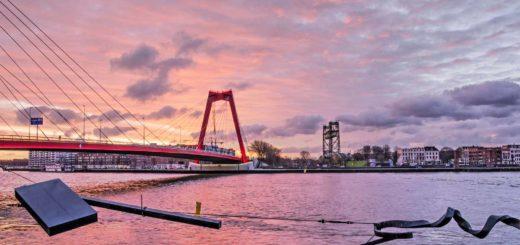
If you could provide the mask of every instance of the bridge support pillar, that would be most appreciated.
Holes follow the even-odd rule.
[[[229,102],[231,110],[234,125],[239,144],[241,156],[241,161],[244,163],[249,161],[246,152],[244,144],[242,137],[236,108],[233,95],[232,90],[227,90],[225,91],[209,91],[208,97],[204,114],[203,122],[201,127],[197,149],[203,150],[206,131],[208,124],[211,108],[213,103],[221,100]]]

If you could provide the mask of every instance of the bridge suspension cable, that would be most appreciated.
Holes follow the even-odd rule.
[[[105,114],[103,112],[65,73],[64,73],[62,69],[57,66],[39,47],[35,45],[33,41],[23,32],[0,10],[0,14],[10,22],[25,38],[28,41],[32,44],[32,46],[38,50],[54,68],[56,68],[59,72],[75,89],[79,91],[82,96],[87,99],[87,101],[97,109],[99,113],[105,117],[108,121],[112,123],[117,130],[129,141],[132,142],[132,140],[127,136],[125,132],[118,127],[112,120],[112,119]],[[54,81],[55,85],[62,91],[76,108],[79,111],[81,111],[81,107],[62,89],[43,67],[35,60],[33,56],[28,53],[13,36],[0,24],[0,27],[3,31],[37,66],[51,81]],[[101,133],[109,140],[106,134],[100,130]],[[88,118],[91,123],[95,126],[95,125],[90,118]]]
[[[9,58],[22,73],[40,93],[40,94],[37,93],[32,89],[24,82],[17,76],[6,67],[0,63],[0,66],[19,82],[21,84],[29,90],[33,94],[41,100],[44,104],[48,106],[64,120],[79,137],[80,135],[77,129],[56,107],[46,95],[36,84],[20,65],[16,61],[2,45],[0,45],[0,48]],[[66,132],[60,129],[59,130],[66,135]],[[31,103],[33,107],[36,107],[35,104]],[[56,124],[55,126],[59,128]],[[8,82],[7,80],[6,78],[6,82]],[[15,88],[15,86],[12,87]]]
[[[16,136],[20,136],[12,127],[4,117],[0,114],[0,118],[9,128]]]
[[[194,122],[198,122],[198,120],[202,117],[202,113],[197,113],[199,109],[193,108],[189,108],[185,110],[184,110],[181,115],[176,116],[175,121],[174,121],[168,125],[162,128],[160,133],[158,134],[159,136],[160,137],[166,133],[168,133],[172,128],[175,129],[181,129],[181,128],[185,130],[188,129],[194,125],[198,125]],[[197,105],[201,105],[204,103],[202,100],[198,103],[195,104]],[[182,144],[182,141],[178,143]]]
[[[158,134],[159,137],[163,136],[164,134],[168,132],[173,128],[179,128],[187,124],[191,124],[193,120],[193,116],[191,114],[193,113],[193,109],[187,109],[180,114],[181,115],[176,115],[175,121],[173,123],[167,124],[161,128]],[[196,117],[196,118],[200,118],[200,115]]]
[[[36,65],[49,79],[67,98],[76,108],[80,109],[80,107],[74,101],[64,90],[41,66],[38,62],[36,62],[34,58],[16,41],[2,25],[0,25],[0,29],[2,29],[6,35],[8,35],[11,39]],[[92,121],[90,118],[87,118],[92,125],[97,126]],[[106,133],[101,132],[105,137],[106,138],[110,141],[106,135],[104,134]]]
[[[0,76],[0,80],[4,86],[8,89],[9,93],[13,96],[14,99],[20,103],[20,101],[16,95],[12,91],[10,87],[14,90],[20,95],[34,108],[41,114],[45,117],[55,126],[61,131],[64,132],[59,126],[38,107],[33,104],[28,98],[15,87],[10,84],[1,74]],[[31,115],[24,109],[25,113],[22,113],[26,118],[29,122]],[[44,131],[40,128],[39,130],[47,140],[48,138]],[[4,96],[9,101],[10,101],[4,93],[1,94]],[[22,111],[16,107],[20,112]],[[23,109],[23,104],[22,107]]]
[[[8,0],[9,3],[30,23],[62,53],[74,64],[93,81],[113,100],[120,106],[137,122],[147,131],[154,137],[162,143],[163,143],[161,139],[152,131],[133,113],[122,103],[114,96],[81,65],[53,39],[18,7],[15,4]],[[134,130],[139,133],[138,129],[137,129],[117,110],[99,93],[87,82],[78,74],[75,69],[51,48],[49,44],[46,42],[15,13],[8,6],[3,3],[0,3],[13,15],[34,35],[48,48],[81,80],[107,105],[122,119]]]
[[[43,44],[68,68],[72,71],[74,75],[78,78],[95,94],[104,102],[104,104],[111,108],[112,112],[116,114],[120,118],[124,121],[135,131],[139,133],[138,129],[135,128],[133,124],[132,124],[123,116],[102,96],[75,70],[71,65],[67,62],[44,40],[32,29],[17,15],[7,6],[3,3],[0,2],[0,4],[4,6],[12,15],[16,17],[21,24],[28,30]],[[2,14],[5,18],[9,18],[6,15]],[[22,32],[18,27],[17,29]]]
[[[177,126],[178,129],[186,123],[189,128],[196,124],[192,122],[199,119],[201,113],[185,111],[180,115],[176,115],[176,122],[159,134],[153,132],[133,113],[119,100],[111,93],[53,39],[18,7],[12,1],[0,2],[4,8],[0,8],[0,13],[18,33],[22,35],[24,40],[30,43],[31,48],[26,49],[21,41],[17,40],[18,36],[10,32],[13,28],[0,24],[0,28],[16,45],[59,90],[75,108],[78,112],[83,110],[72,98],[69,91],[54,78],[55,74],[47,71],[47,67],[38,61],[28,50],[36,49],[45,59],[75,90],[94,108],[100,113],[99,117],[105,118],[121,136],[125,137],[130,142],[134,142],[126,133],[131,129],[139,135],[142,131],[145,144],[151,140],[144,138],[146,133],[154,137],[159,141],[164,144],[161,138],[163,134],[171,132],[171,128]],[[37,91],[35,91],[6,67],[2,65],[3,69],[34,94],[39,99],[66,122],[80,138],[84,137],[68,118],[62,113],[33,80],[8,52],[2,46],[2,49]],[[111,111],[103,111],[81,87],[85,86],[101,100],[103,106],[107,106]],[[226,114],[214,115],[214,125],[218,124],[219,129],[226,126],[228,118]],[[214,130],[214,139],[228,137],[226,130]],[[120,118],[131,127],[122,129],[118,124]],[[98,131],[107,141],[112,142],[100,126]],[[129,116],[142,126],[143,130],[137,129],[135,123],[129,122]],[[115,101],[126,113],[125,115],[113,105],[110,100]],[[96,123],[92,121],[92,117],[85,117],[93,127],[97,128]],[[105,93],[100,93],[89,81],[94,82]],[[68,133],[60,128],[59,124],[54,124],[60,131],[66,134]],[[234,130],[241,134],[243,129],[239,128]],[[110,116],[109,112],[113,113],[117,118]],[[32,106],[39,109],[35,104],[31,102]],[[77,83],[78,78],[81,82]],[[9,84],[14,88],[13,84]]]
[[[27,122],[29,122],[32,116],[27,110],[21,103],[20,100],[13,91],[13,90],[26,100],[27,102],[31,107],[29,108],[35,108],[39,113],[42,117],[47,118],[48,121],[61,132],[65,135],[67,134],[66,131],[61,128],[56,122],[37,106],[26,96],[6,79],[1,75],[0,74],[0,79],[11,95],[14,99],[16,101],[20,104],[20,108],[23,108],[23,111],[17,107],[13,102],[2,93],[4,97],[11,102],[11,103],[27,120]],[[42,128],[39,128],[39,131],[48,139],[47,135],[45,133]]]

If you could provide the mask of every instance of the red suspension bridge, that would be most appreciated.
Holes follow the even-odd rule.
[[[2,111],[10,110],[14,113],[0,113],[0,130],[11,132],[0,137],[0,150],[59,151],[128,154],[170,157],[220,163],[244,163],[248,161],[244,134],[240,125],[232,91],[210,91],[206,103],[204,113],[194,108],[176,109],[172,107],[166,107],[174,116],[169,118],[176,122],[153,128],[145,125],[144,116],[131,111],[128,106],[114,95],[97,80],[34,21],[30,18],[15,4],[9,0],[0,2],[0,29],[3,34],[0,38],[0,95],[3,99],[0,103]],[[235,156],[234,150],[223,150],[218,139],[231,139],[230,132],[216,127],[224,127],[228,114],[232,116],[232,130],[236,136],[240,155]],[[45,120],[59,136],[49,136],[50,129],[36,126],[36,135],[31,136],[31,126],[27,136],[19,132],[26,124],[35,119]],[[199,139],[196,144],[183,144],[182,133],[195,124],[202,115],[202,125],[199,132],[190,132],[194,139]],[[180,135],[177,144],[164,143],[168,135],[172,135],[178,131]],[[204,144],[208,133],[211,138],[210,144]],[[136,135],[142,138],[142,143],[136,143]],[[207,132],[211,119],[213,131]],[[102,122],[108,123],[110,127],[101,127]],[[52,86],[52,93],[43,84]],[[92,129],[92,133],[86,133],[86,127]],[[217,110],[216,102],[223,102]],[[77,125],[82,123],[83,130],[78,129]],[[57,98],[65,99],[66,106]],[[231,112],[225,113],[228,105]],[[99,139],[93,140],[97,134]]]
[[[0,136],[0,150],[25,150],[48,151],[65,151],[80,152],[103,153],[112,153],[171,157],[206,161],[220,163],[246,163],[248,159],[242,138],[239,124],[234,102],[232,91],[228,91],[218,92],[210,91],[198,142],[196,148],[177,146],[165,146],[154,144],[135,144],[120,142],[103,143],[96,141],[77,140],[57,138],[52,138],[40,139],[28,137],[11,135],[12,136]],[[240,157],[232,155],[220,153],[205,149],[204,142],[212,104],[220,100],[229,101],[232,113],[240,148]]]

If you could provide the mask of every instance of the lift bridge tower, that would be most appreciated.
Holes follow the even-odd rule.
[[[327,125],[323,125],[323,157],[326,163],[330,164],[333,162],[334,156],[340,156],[341,151],[340,148],[340,130],[338,121],[331,121]]]

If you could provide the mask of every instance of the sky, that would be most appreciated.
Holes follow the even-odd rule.
[[[146,126],[156,132],[171,124],[162,140],[175,142],[182,138],[190,140],[197,135],[208,90],[233,89],[241,124],[249,142],[259,138],[279,147],[288,155],[307,150],[318,156],[321,149],[321,132],[323,124],[333,120],[340,121],[342,151],[351,152],[367,144],[385,144],[402,147],[430,145],[455,147],[462,145],[495,145],[520,143],[520,80],[520,1],[514,1],[282,1],[92,1],[46,1],[12,0],[136,116],[145,118]],[[4,33],[0,32],[0,42],[20,63],[77,128],[81,128],[83,112],[71,103]],[[103,114],[113,110],[85,88],[86,97],[64,85],[78,105],[86,105],[86,113],[94,125]],[[4,99],[0,99],[0,108],[18,132],[26,134],[28,130],[22,114]],[[229,115],[222,115],[222,137],[232,141],[232,126]],[[120,132],[106,123],[98,122],[106,134],[125,141]],[[67,81],[40,55],[44,67],[61,84]],[[40,102],[35,105],[62,124],[54,111]],[[6,19],[0,15],[0,24],[22,40]],[[114,119],[122,130],[132,135],[132,126]],[[93,125],[87,125],[88,137],[95,138],[99,133]],[[4,53],[0,53],[0,62],[16,70]],[[59,129],[46,129],[52,135],[60,135]],[[87,97],[99,105],[99,110],[90,104]],[[141,136],[133,131],[132,140],[139,140]],[[218,109],[225,112],[228,107],[219,104]],[[1,11],[7,13],[4,6],[0,6]],[[9,131],[4,125],[0,130]]]

